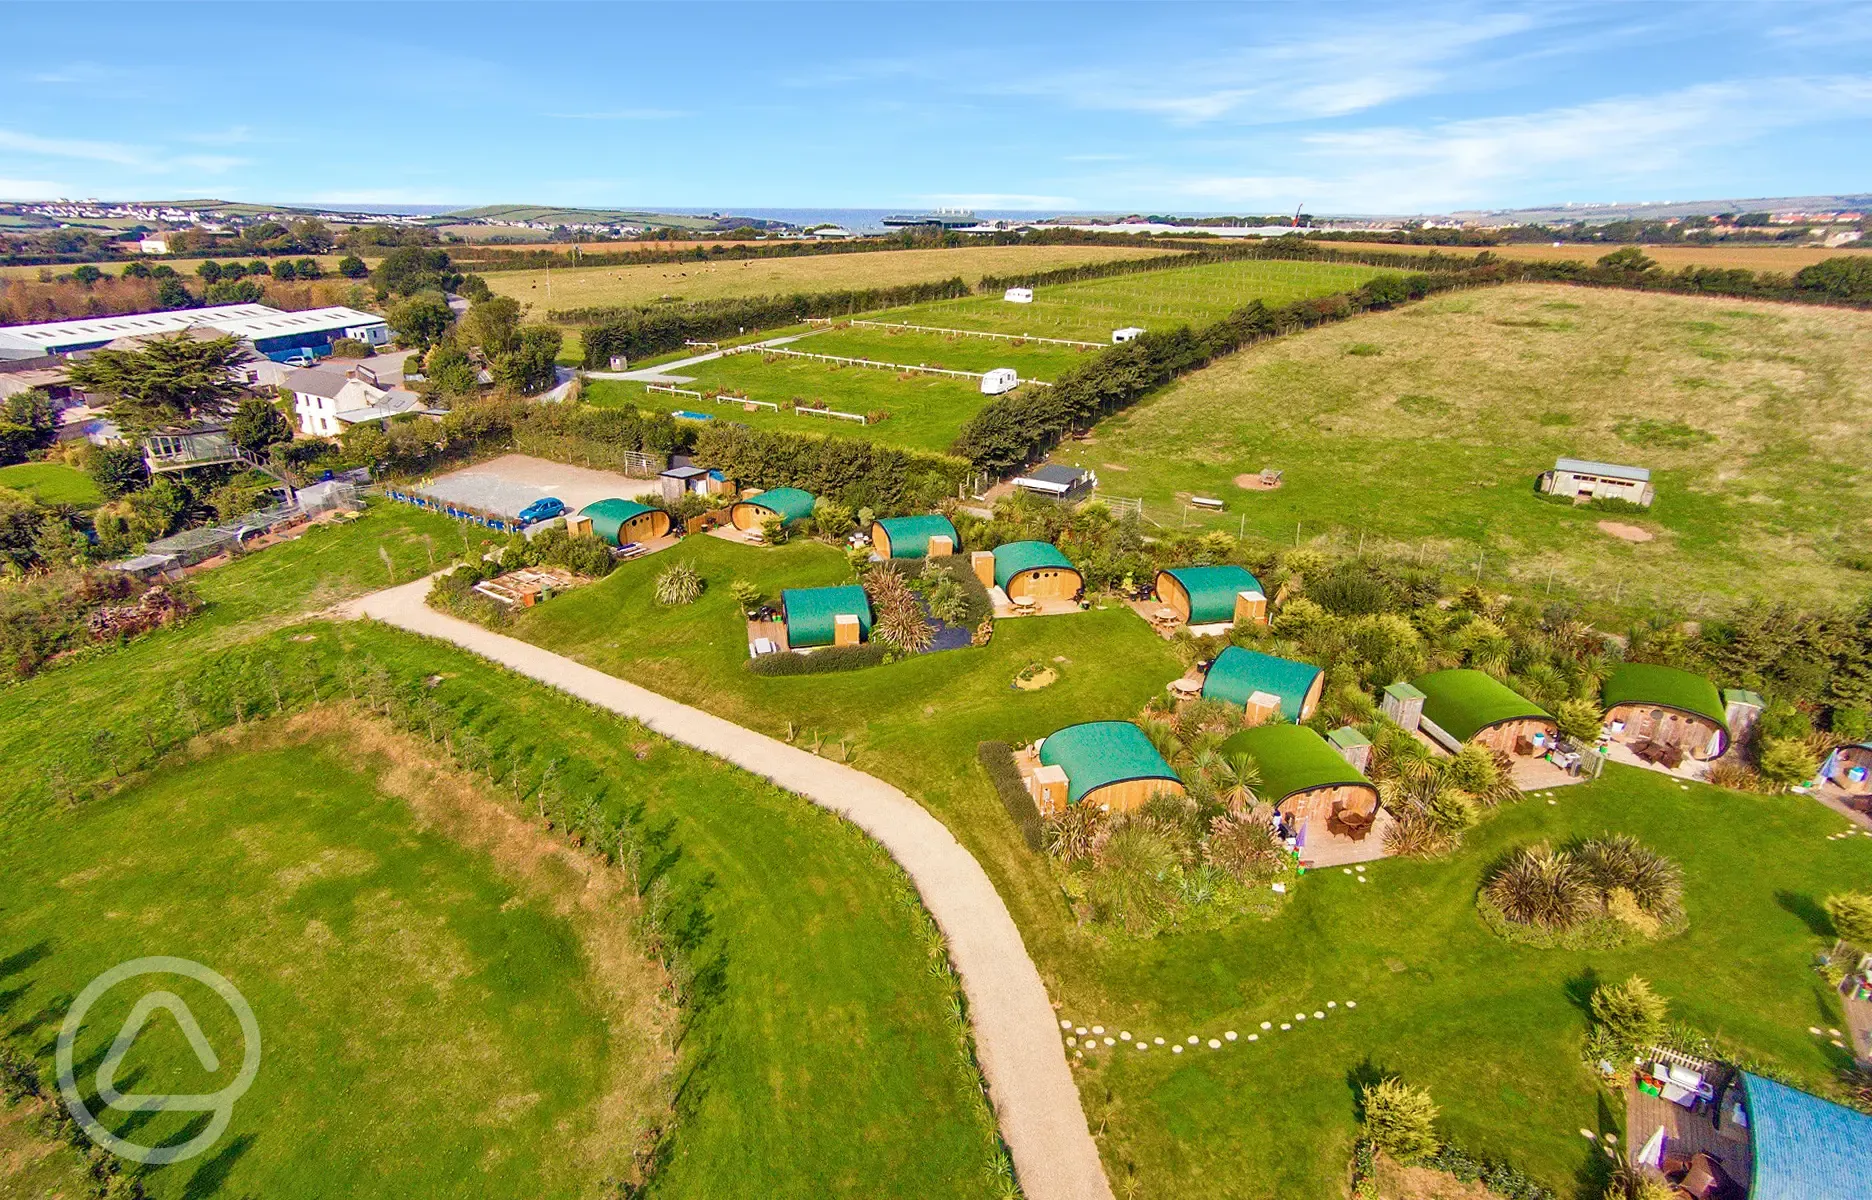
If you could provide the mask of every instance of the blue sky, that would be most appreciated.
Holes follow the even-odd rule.
[[[224,199],[380,204],[517,202],[635,207],[888,207],[934,205],[1097,211],[1410,212],[1559,203],[1818,194],[1872,189],[1872,6],[1836,4],[1405,5],[915,4],[813,5],[289,4],[88,6],[0,6],[8,47],[0,67],[0,196]]]

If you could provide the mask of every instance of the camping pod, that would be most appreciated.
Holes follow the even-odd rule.
[[[1001,545],[992,551],[992,570],[982,582],[1001,588],[1011,601],[1029,597],[1035,600],[1074,600],[1083,588],[1083,578],[1067,557],[1053,544],[1037,541],[1021,541]]]
[[[574,518],[568,521],[568,533],[590,533],[613,547],[648,541],[668,535],[672,529],[670,513],[626,499],[610,498],[597,501],[580,509]]]
[[[1069,806],[1088,805],[1115,813],[1135,810],[1156,793],[1185,794],[1181,779],[1138,726],[1124,721],[1100,721],[1067,726],[1044,739],[1039,746],[1038,765],[1030,781],[1034,797],[1043,815],[1055,815]]]
[[[1348,816],[1368,826],[1375,817],[1379,804],[1378,788],[1331,743],[1308,727],[1289,724],[1268,724],[1238,732],[1223,742],[1218,752],[1228,759],[1241,754],[1253,760],[1261,779],[1254,789],[1256,796],[1299,825],[1315,819],[1344,821]]]
[[[1453,753],[1472,743],[1505,754],[1537,754],[1552,742],[1558,730],[1551,715],[1486,673],[1471,669],[1452,669],[1429,673],[1413,681],[1413,688],[1422,695],[1420,728],[1437,743]]]
[[[1256,725],[1277,717],[1296,724],[1310,718],[1323,690],[1324,674],[1320,667],[1230,645],[1219,654],[1206,673],[1201,693],[1204,699],[1220,700],[1245,708],[1247,724]]]
[[[922,515],[879,519],[872,524],[871,539],[874,552],[881,559],[917,559],[954,555],[959,545],[959,537],[953,523],[941,514]]]
[[[1655,664],[1623,663],[1610,672],[1602,685],[1601,700],[1608,732],[1613,740],[1622,743],[1648,742],[1673,746],[1690,758],[1705,761],[1722,756],[1731,740],[1721,694],[1708,679],[1690,672]]]
[[[1191,626],[1222,625],[1243,621],[1266,625],[1267,621],[1267,601],[1259,580],[1250,572],[1239,565],[1181,567],[1158,571],[1153,587],[1157,600],[1175,612],[1181,621]]]
[[[730,511],[730,520],[737,529],[748,531],[759,530],[767,520],[778,518],[787,526],[808,518],[813,514],[815,498],[811,493],[795,488],[775,488],[757,494],[734,504]]]
[[[864,588],[854,584],[829,587],[785,589],[781,592],[781,605],[788,647],[792,649],[853,645],[868,640],[872,625],[872,609]]]

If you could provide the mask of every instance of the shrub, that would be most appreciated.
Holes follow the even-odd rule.
[[[780,545],[786,542],[788,534],[787,524],[783,519],[777,516],[765,518],[761,523],[760,528],[764,542],[768,545]]]
[[[359,359],[370,357],[373,352],[369,344],[361,340],[340,337],[332,342],[331,353],[334,358]]]
[[[730,586],[730,591],[739,606],[745,611],[752,611],[759,607],[765,596],[759,585],[747,580],[737,579]]]
[[[1824,907],[1840,938],[1861,947],[1872,947],[1872,892],[1847,892],[1829,895],[1824,902]]]
[[[1092,857],[1097,851],[1108,825],[1105,812],[1091,805],[1069,805],[1066,810],[1047,821],[1043,834],[1043,842],[1046,852],[1064,863],[1070,864]]]
[[[1612,1179],[1604,1194],[1604,1200],[1671,1200],[1678,1194],[1662,1176],[1646,1168],[1627,1163],[1615,1169]]]
[[[1570,928],[1585,919],[1592,911],[1591,881],[1585,870],[1566,853],[1551,851],[1544,843],[1515,851],[1483,888],[1488,899],[1511,921],[1552,930]]]
[[[671,565],[657,576],[654,586],[654,595],[658,602],[665,605],[685,605],[693,603],[700,598],[704,589],[704,581],[691,562],[685,561]]]
[[[1598,704],[1591,699],[1578,698],[1561,701],[1556,707],[1555,715],[1557,728],[1562,735],[1576,742],[1590,744],[1600,736],[1603,728],[1603,714]]]
[[[1428,1091],[1391,1077],[1364,1087],[1361,1094],[1362,1120],[1365,1135],[1375,1147],[1404,1162],[1411,1162],[1435,1152],[1439,1148],[1434,1126],[1439,1110]]]
[[[1170,896],[1170,876],[1177,863],[1176,851],[1165,835],[1143,823],[1126,823],[1115,830],[1100,848],[1096,857],[1096,868],[1087,888],[1097,916],[1134,933],[1148,932],[1165,912]]]
[[[1645,846],[1630,835],[1611,835],[1583,842],[1571,852],[1595,887],[1609,899],[1615,892],[1623,892],[1648,916],[1668,922],[1679,915],[1682,885],[1682,870],[1677,864]]]
[[[1206,861],[1244,882],[1264,878],[1277,872],[1281,867],[1283,850],[1266,821],[1224,815],[1212,818],[1203,850]]]
[[[1591,998],[1592,1017],[1619,1046],[1634,1050],[1656,1042],[1665,1033],[1668,1005],[1644,979],[1634,974],[1621,984],[1600,984]]]
[[[1011,748],[1006,742],[982,742],[978,747],[978,759],[994,785],[1003,805],[1030,850],[1040,851],[1043,841],[1042,819],[1033,799],[1023,782]]]
[[[792,653],[772,653],[750,659],[745,666],[751,673],[764,676],[787,676],[829,673],[866,668],[881,664],[888,656],[890,648],[881,643],[873,642],[854,646],[826,647],[804,655]]]
[[[1758,770],[1761,777],[1779,791],[1810,780],[1818,769],[1818,763],[1804,741],[1791,738],[1766,738],[1763,743],[1758,760]]]

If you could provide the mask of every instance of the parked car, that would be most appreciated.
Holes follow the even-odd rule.
[[[527,525],[549,520],[563,515],[569,511],[567,506],[557,498],[545,497],[530,504],[518,514],[519,521]]]

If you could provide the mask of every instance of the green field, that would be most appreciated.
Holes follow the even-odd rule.
[[[1097,350],[1037,342],[849,325],[839,325],[821,331],[789,348],[818,353],[912,365],[928,366],[979,373],[1002,367],[1013,367],[1023,379],[1053,381],[1070,369],[1086,362]]]
[[[1574,596],[1649,600],[1706,611],[1741,598],[1788,595],[1815,602],[1861,595],[1867,577],[1841,564],[1861,559],[1872,516],[1867,487],[1872,441],[1861,415],[1872,400],[1872,316],[1848,310],[1519,284],[1450,295],[1259,345],[1182,380],[1129,412],[1101,424],[1065,458],[1099,470],[1104,492],[1143,499],[1147,515],[1164,522],[1203,521],[1288,543],[1324,535],[1343,547],[1360,541],[1467,572],[1481,549],[1487,576]],[[1572,509],[1536,500],[1534,480],[1561,455],[1650,467],[1658,499],[1642,516]],[[1243,490],[1233,480],[1266,467],[1284,470],[1285,485],[1273,493]],[[1177,508],[1192,493],[1225,499],[1227,512],[1207,518]],[[1633,544],[1601,531],[1602,520],[1636,527],[1653,540]]]
[[[225,722],[237,697],[250,715],[271,708],[270,687],[303,690],[319,677],[328,701],[367,667],[440,705],[490,753],[489,772],[538,782],[549,767],[567,794],[595,796],[611,813],[634,812],[652,840],[648,866],[671,881],[677,939],[696,969],[695,996],[679,1051],[677,1120],[653,1196],[987,1194],[994,1128],[948,1017],[949,985],[928,970],[924,918],[896,867],[850,826],[753,778],[444,647],[376,626],[281,625],[282,620],[428,569],[429,554],[461,553],[466,526],[395,506],[195,577],[209,611],[195,622],[35,677],[0,694],[0,760],[10,765],[0,797],[1,1036],[50,1063],[44,1027],[50,999],[112,963],[164,902],[189,905],[171,925],[212,964],[225,947],[264,995],[300,981],[308,1010],[415,1018],[436,1001],[410,967],[308,959],[298,939],[249,937],[240,920],[269,903],[270,853],[341,865],[369,853],[392,870],[324,879],[301,894],[369,911],[396,947],[417,951],[459,924],[454,967],[493,997],[534,996],[522,1005],[463,1006],[457,1031],[493,1039],[477,1068],[497,1069],[496,1047],[521,1065],[506,1077],[458,1075],[463,1091],[442,1104],[422,1088],[396,1088],[404,1040],[356,1037],[330,1021],[276,1040],[275,1101],[239,1108],[225,1168],[231,1194],[329,1194],[329,1171],[305,1165],[334,1146],[346,1147],[344,1192],[361,1195],[591,1194],[601,1175],[580,1154],[575,1120],[601,1067],[591,1043],[558,1035],[593,1019],[584,998],[565,985],[577,955],[553,953],[556,974],[522,969],[556,944],[538,934],[513,947],[493,933],[532,916],[502,898],[496,870],[388,801],[353,740],[335,767],[324,750],[295,756],[296,771],[240,744],[181,766],[173,755],[122,793],[72,811],[58,797],[63,781],[110,775],[151,730],[187,729],[183,711]],[[156,1196],[206,1195],[218,1185],[201,1161],[159,1171],[149,1181]],[[94,919],[116,883],[141,889],[121,925]],[[382,1100],[326,1109],[308,1126],[306,1109],[349,1094]],[[510,1110],[518,1113],[494,1163],[481,1156]],[[628,937],[629,911],[600,911],[614,938]],[[399,1157],[400,1174],[363,1172],[378,1153]],[[97,892],[99,904],[68,902],[79,885]],[[317,1092],[294,1092],[296,1074],[319,1080]],[[522,1092],[512,1074],[551,1080]],[[534,1117],[562,1116],[536,1138]]]
[[[1031,304],[1008,303],[999,295],[984,295],[894,309],[874,315],[877,320],[1108,343],[1113,330],[1131,325],[1160,331],[1184,324],[1203,325],[1257,299],[1271,306],[1352,289],[1386,271],[1360,265],[1262,260],[1231,262],[1147,272],[1037,288]]]
[[[1435,1091],[1450,1135],[1563,1188],[1591,1159],[1576,1130],[1613,1124],[1579,1059],[1581,981],[1643,972],[1674,1002],[1676,1014],[1819,1087],[1836,1063],[1807,1025],[1839,1026],[1841,1012],[1807,962],[1821,943],[1813,906],[1872,871],[1872,840],[1827,841],[1846,822],[1807,799],[1733,794],[1613,766],[1602,781],[1503,809],[1449,861],[1374,863],[1368,885],[1336,872],[1310,874],[1281,916],[1140,942],[1074,925],[1049,865],[1023,846],[973,757],[980,740],[1023,742],[1075,721],[1128,717],[1181,669],[1167,645],[1127,608],[1000,623],[988,648],[953,651],[847,674],[768,679],[745,672],[745,634],[727,585],[748,578],[767,590],[841,582],[849,570],[832,548],[804,543],[763,550],[697,537],[680,551],[709,581],[700,603],[671,610],[651,600],[656,558],[628,564],[601,584],[560,597],[517,622],[518,635],[766,733],[795,738],[898,784],[943,819],[993,876],[1065,1016],[1167,1038],[1259,1032],[1259,1023],[1351,998],[1359,1007],[1293,1032],[1187,1056],[1119,1056],[1083,1070],[1083,1094],[1120,1196],[1131,1181],[1145,1194],[1266,1197],[1336,1194],[1357,1127],[1351,1078],[1368,1063],[1400,1071]],[[1474,913],[1474,893],[1490,860],[1517,843],[1608,831],[1631,832],[1685,865],[1690,932],[1661,946],[1612,952],[1550,953],[1514,947],[1487,934]],[[1061,681],[1037,693],[1013,690],[1012,677],[1030,662],[1053,666]]]
[[[11,488],[31,494],[44,506],[67,504],[83,507],[95,506],[103,501],[90,475],[61,463],[31,462],[0,467],[0,488]]]

